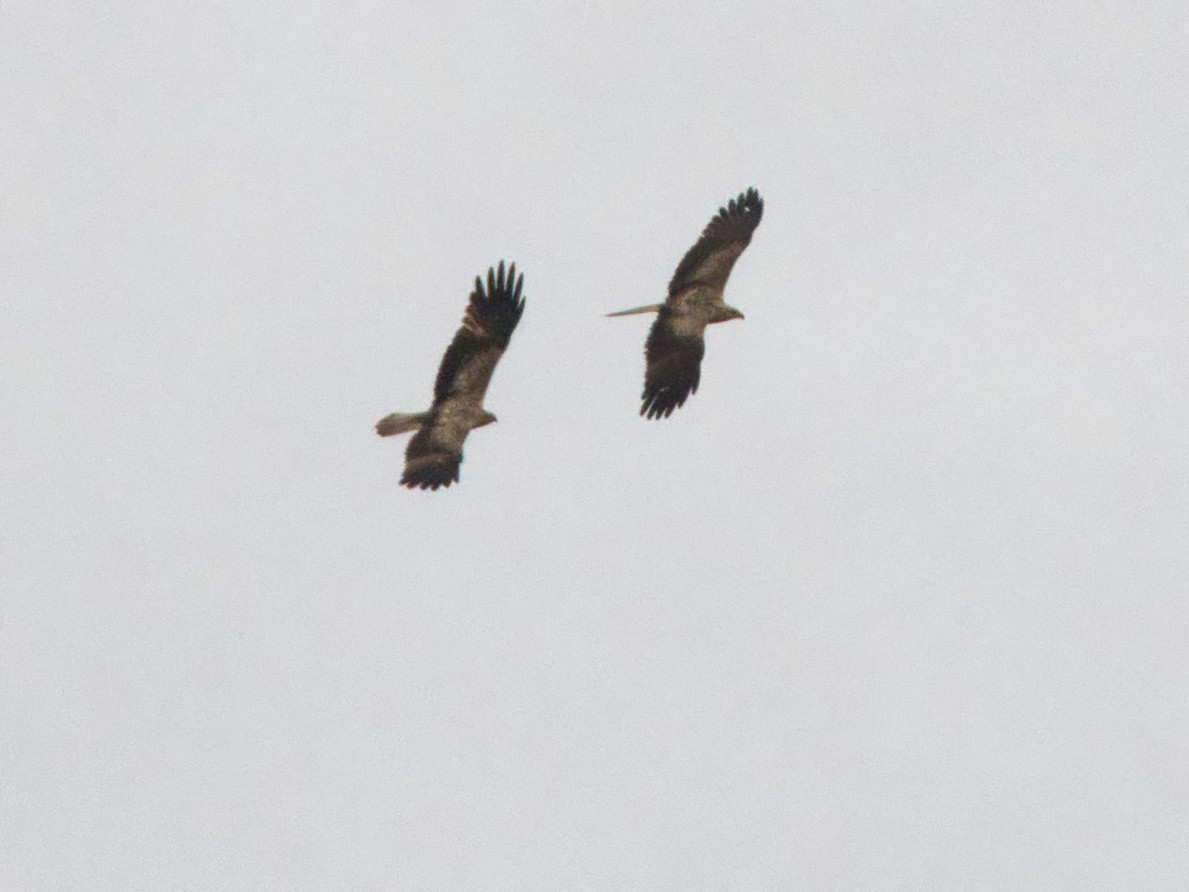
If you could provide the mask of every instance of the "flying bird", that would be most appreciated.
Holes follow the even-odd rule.
[[[471,430],[497,421],[496,416],[483,408],[483,400],[495,367],[506,348],[523,312],[524,300],[521,296],[524,275],[517,277],[515,263],[506,271],[502,260],[497,268],[488,269],[486,284],[477,276],[462,323],[442,359],[435,384],[433,406],[427,411],[416,413],[391,413],[376,423],[376,431],[382,437],[416,431],[407,448],[405,466],[399,483],[405,487],[436,490],[458,481],[463,443]]]
[[[706,227],[697,243],[684,255],[669,284],[665,304],[654,304],[607,314],[615,316],[654,312],[658,313],[646,341],[646,372],[640,414],[649,418],[666,418],[697,390],[704,351],[704,331],[707,325],[745,316],[723,301],[723,291],[734,264],[748,244],[762,217],[763,202],[755,188],[750,188],[722,208]]]

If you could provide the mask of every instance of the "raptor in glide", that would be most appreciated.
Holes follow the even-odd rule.
[[[743,313],[723,302],[723,291],[735,262],[747,246],[762,217],[763,203],[756,189],[750,188],[722,208],[706,227],[697,243],[685,254],[670,281],[666,302],[607,314],[613,316],[653,312],[658,313],[646,341],[646,372],[640,414],[650,418],[666,418],[697,390],[704,351],[704,331],[707,325],[743,317]]]
[[[481,278],[477,276],[462,323],[442,359],[437,376],[432,407],[422,413],[391,413],[376,423],[376,431],[382,437],[416,431],[407,447],[405,467],[400,483],[406,487],[436,490],[458,481],[463,444],[471,429],[497,421],[496,416],[483,408],[483,400],[495,367],[507,346],[525,307],[522,295],[523,275],[516,277],[515,263],[506,271],[502,260],[497,268],[489,269],[485,287]]]

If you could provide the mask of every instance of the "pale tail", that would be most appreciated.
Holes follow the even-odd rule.
[[[384,437],[418,430],[428,417],[428,412],[420,413],[391,413],[376,423],[376,431],[380,436]]]
[[[605,314],[609,317],[614,317],[653,312],[658,312],[661,308],[662,304],[654,304]]]

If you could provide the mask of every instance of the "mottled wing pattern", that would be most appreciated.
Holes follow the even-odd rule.
[[[697,390],[700,378],[700,365],[704,352],[703,334],[707,321],[699,314],[677,315],[668,304],[661,308],[651,328],[646,343],[646,360],[645,383],[640,414],[649,418],[666,418]]]
[[[722,208],[706,227],[698,241],[685,255],[679,264],[670,282],[668,292],[671,299],[695,283],[722,292],[735,262],[747,246],[762,217],[763,202],[755,188],[750,188]]]
[[[515,263],[506,271],[502,260],[497,269],[488,270],[486,289],[481,278],[477,276],[461,326],[445,353],[439,368],[434,390],[435,409],[442,400],[455,396],[481,403],[496,365],[506,348],[523,312],[524,304],[522,296],[523,275],[517,277]]]

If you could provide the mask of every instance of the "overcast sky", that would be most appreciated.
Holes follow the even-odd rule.
[[[496,3],[5,3],[0,8],[0,419],[0,887],[15,890],[1089,890],[1184,890],[1189,879],[1189,11],[1182,2]],[[374,436],[381,414],[424,409],[474,276],[502,258],[524,270],[527,310],[487,394],[499,422],[470,435],[460,485],[430,494],[398,488],[405,441]],[[710,328],[700,391],[666,422],[638,418],[647,318],[603,319],[604,312],[660,300],[677,262],[721,203],[754,184],[766,214],[726,291],[747,319]]]

